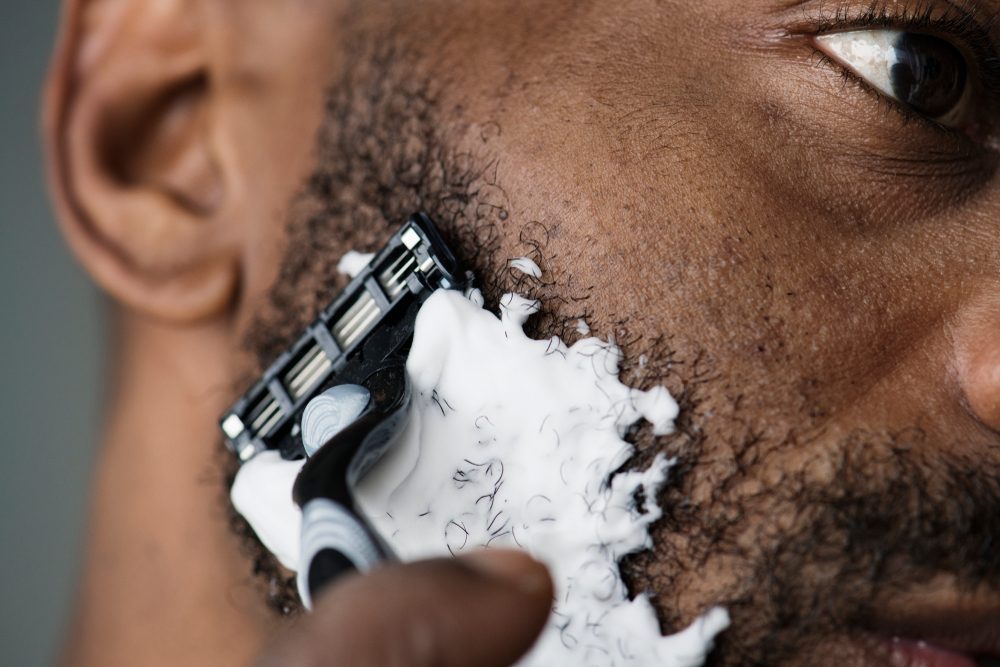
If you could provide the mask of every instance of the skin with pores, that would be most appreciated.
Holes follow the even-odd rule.
[[[511,664],[543,622],[549,585],[532,564],[511,555],[487,564],[432,563],[385,571],[335,587],[314,616],[291,622],[267,608],[266,598],[291,605],[279,575],[262,587],[229,523],[216,418],[343,284],[335,265],[347,249],[375,250],[406,214],[427,210],[478,275],[489,305],[511,288],[544,300],[536,333],[575,340],[578,319],[623,346],[629,385],[666,384],[683,405],[676,435],[637,434],[640,467],[660,451],[680,458],[679,477],[659,498],[667,515],[653,531],[654,550],[626,565],[633,589],[649,591],[666,630],[682,628],[707,606],[724,604],[734,619],[710,664],[840,665],[889,664],[890,639],[925,640],[964,653],[1000,653],[990,630],[1000,624],[1000,511],[1000,259],[995,77],[987,55],[1000,38],[997,2],[888,1],[879,5],[896,30],[914,22],[964,53],[974,94],[958,128],[941,128],[849,77],[811,39],[823,30],[873,29],[868,2],[765,0],[648,3],[224,2],[69,1],[44,109],[51,179],[67,241],[98,283],[115,297],[115,371],[95,483],[81,594],[66,657],[75,664],[246,664],[280,633],[271,655],[386,665],[385,650],[402,664]],[[542,284],[527,283],[507,262],[525,255],[543,269]],[[954,17],[971,7],[976,31]],[[386,641],[387,634],[415,627],[402,641]]]

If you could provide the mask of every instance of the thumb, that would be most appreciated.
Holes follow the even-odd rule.
[[[483,550],[472,556],[385,567],[365,576],[352,576],[331,586],[318,600],[314,613],[301,619],[289,635],[260,662],[257,667],[276,665],[379,667],[509,667],[529,649],[542,630],[552,604],[553,586],[544,566],[519,551]]]

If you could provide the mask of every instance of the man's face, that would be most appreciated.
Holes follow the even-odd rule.
[[[276,20],[295,23],[301,67],[274,70],[289,81],[290,99],[318,99],[317,81],[329,87],[318,144],[309,158],[312,175],[295,198],[288,225],[273,224],[257,234],[261,269],[248,279],[248,293],[274,281],[268,301],[243,320],[250,346],[263,366],[293,338],[341,285],[332,268],[344,250],[377,248],[397,222],[424,209],[438,221],[493,300],[506,288],[538,295],[546,307],[538,332],[572,338],[577,317],[624,347],[628,380],[641,385],[664,383],[683,401],[681,428],[672,438],[638,434],[642,460],[661,450],[679,458],[678,475],[662,500],[667,515],[654,532],[655,550],[626,563],[634,591],[650,591],[667,629],[678,629],[714,603],[728,606],[734,620],[715,657],[717,664],[843,665],[884,658],[883,640],[899,635],[986,652],[1000,617],[1000,378],[979,369],[995,367],[1000,335],[1000,193],[992,113],[999,107],[993,2],[861,2],[776,0],[680,2],[366,2],[346,7],[332,1],[301,3]],[[915,57],[955,47],[968,87],[957,127],[943,127],[892,100],[815,48],[819,31],[891,29],[934,35],[929,47],[916,40]],[[307,133],[283,126],[244,149],[251,161],[310,141],[318,109],[270,99],[248,113],[302,121]],[[546,271],[541,283],[516,278],[506,261],[526,254]],[[919,94],[947,98],[947,79],[928,75]],[[272,204],[292,192],[275,187]]]

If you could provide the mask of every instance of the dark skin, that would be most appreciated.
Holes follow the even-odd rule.
[[[735,622],[713,659],[716,664],[888,665],[887,637],[934,641],[972,655],[1000,648],[959,635],[959,629],[991,636],[1000,622],[1000,565],[995,550],[1000,482],[1000,253],[992,75],[967,36],[955,36],[954,5],[890,1],[872,22],[865,2],[513,3],[168,2],[155,12],[135,0],[71,2],[45,105],[53,185],[67,239],[96,280],[116,298],[117,371],[98,468],[82,594],[66,660],[82,664],[243,664],[289,622],[269,613],[228,525],[220,487],[201,480],[219,468],[215,419],[254,374],[338,288],[331,267],[346,248],[376,248],[399,218],[418,208],[434,214],[493,297],[510,286],[538,294],[547,305],[537,332],[569,334],[577,316],[624,345],[630,382],[668,385],[686,406],[678,435],[661,440],[639,433],[640,462],[660,450],[682,458],[652,550],[625,565],[634,589],[651,592],[666,630],[679,629],[714,603],[729,606]],[[525,587],[465,585],[468,566],[444,563],[391,569],[332,588],[317,614],[297,623],[272,650],[319,664],[385,664],[383,633],[368,642],[374,621],[391,610],[399,629],[426,622],[423,649],[401,637],[400,664],[507,664],[530,643],[545,613],[549,592],[536,564],[501,553],[505,574],[536,583]],[[945,130],[850,78],[815,49],[818,31],[910,23],[923,13],[967,58],[977,94],[964,124]],[[545,284],[516,283],[505,260],[531,254],[546,272]],[[991,40],[1000,40],[991,0],[969,3]],[[505,622],[447,611],[495,605]],[[408,583],[438,575],[450,597]],[[482,654],[442,655],[456,641]]]

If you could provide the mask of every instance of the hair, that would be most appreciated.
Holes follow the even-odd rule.
[[[624,380],[637,387],[666,382],[683,408],[674,435],[658,438],[642,428],[629,435],[640,451],[629,467],[645,467],[658,451],[677,458],[670,484],[659,499],[665,515],[653,529],[654,548],[626,559],[622,567],[633,592],[649,591],[666,630],[678,630],[708,605],[721,604],[729,608],[735,624],[721,639],[710,664],[767,664],[784,660],[821,640],[871,623],[875,600],[943,572],[952,573],[965,591],[1000,583],[1000,556],[994,546],[1000,538],[1000,481],[996,467],[986,467],[956,447],[934,446],[918,428],[892,434],[859,431],[845,440],[805,439],[791,432],[775,438],[755,418],[736,407],[726,414],[702,408],[724,383],[723,373],[705,350],[684,356],[672,349],[668,332],[631,331],[627,315],[602,319],[625,353]],[[529,333],[575,338],[576,319],[592,317],[587,305],[594,286],[574,282],[571,257],[554,258],[547,250],[550,236],[560,233],[558,224],[514,219],[491,141],[502,129],[490,121],[471,123],[460,109],[443,109],[437,84],[413,50],[391,38],[361,34],[341,78],[330,88],[315,150],[315,170],[292,202],[287,224],[287,246],[277,280],[250,327],[246,342],[262,369],[281,353],[345,284],[333,261],[348,249],[375,250],[412,211],[428,212],[463,263],[475,272],[488,304],[495,307],[502,292],[516,291],[541,300],[544,308]],[[292,578],[257,541],[247,523],[233,511],[232,518],[274,609],[287,615],[300,609]],[[509,256],[527,255],[546,270],[544,282],[507,270]],[[230,456],[225,467],[231,483],[236,464]]]

